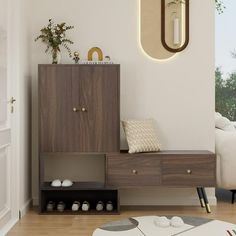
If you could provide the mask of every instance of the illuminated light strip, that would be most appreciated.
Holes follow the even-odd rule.
[[[168,58],[164,59],[158,59],[151,56],[145,51],[142,45],[141,40],[141,1],[143,0],[138,0],[139,4],[138,2],[138,18],[139,16],[138,25],[138,37],[139,35],[138,43],[141,50],[143,54],[151,60],[157,62],[164,63],[168,61],[169,62],[173,60],[177,57],[179,53],[176,53],[172,56]]]

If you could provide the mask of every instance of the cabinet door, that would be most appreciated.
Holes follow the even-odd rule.
[[[72,108],[72,66],[47,65],[39,66],[39,98],[40,136],[40,148],[41,152],[72,152],[76,148],[78,135],[75,131],[73,123],[75,118]]]
[[[115,152],[120,150],[120,129],[119,98],[119,66],[115,65],[92,65],[94,66],[84,65],[78,67],[74,67],[72,72],[73,102],[74,106],[78,109],[76,123],[75,127],[79,132],[78,148],[80,152]]]

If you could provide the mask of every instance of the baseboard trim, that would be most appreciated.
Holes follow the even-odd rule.
[[[32,205],[32,199],[29,199],[29,200],[25,202],[25,204],[21,207],[19,211],[20,215],[19,218],[21,218],[28,212]]]
[[[0,236],[5,236],[12,228],[19,220],[21,218],[27,213],[32,205],[32,199],[30,199],[20,208],[19,213],[19,218],[16,218],[11,220],[4,226],[2,230],[0,230]]]
[[[13,227],[19,220],[18,218],[14,219],[13,219],[10,221],[4,226],[2,230],[0,230],[0,234],[1,236],[5,236]]]
[[[187,198],[183,200],[181,199],[174,199],[172,202],[170,199],[166,200],[160,199],[160,201],[157,200],[157,203],[154,204],[153,202],[149,204],[148,203],[144,204],[141,202],[129,201],[125,201],[121,202],[121,206],[199,206],[200,204],[199,199],[197,198]],[[216,197],[208,197],[209,204],[212,206],[216,206],[217,205],[217,201]]]
[[[162,206],[197,206],[200,204],[196,189],[192,188],[167,188],[162,187],[158,188],[149,188],[141,189],[120,189],[120,204],[124,206]],[[212,205],[216,205],[215,188],[207,188],[206,190],[209,202]]]
[[[39,199],[37,198],[33,198],[33,202],[32,200],[33,204],[33,206],[38,206],[39,204]]]

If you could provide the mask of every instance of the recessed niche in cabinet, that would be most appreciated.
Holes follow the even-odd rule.
[[[67,179],[71,179],[72,181],[87,182],[89,181],[104,182],[105,176],[104,177],[105,169],[105,159],[104,155],[85,155],[87,156],[79,155],[55,154],[51,154],[44,159],[44,181],[51,181],[55,179],[61,179],[59,180]]]

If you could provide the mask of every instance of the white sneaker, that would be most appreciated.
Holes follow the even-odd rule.
[[[170,227],[170,221],[167,217],[163,216],[161,217],[159,217],[155,220],[154,221],[155,225],[159,227],[164,228]]]
[[[49,201],[46,207],[47,211],[52,212],[55,208],[56,204],[55,206],[55,202],[51,201]]]
[[[175,227],[176,228],[182,227],[185,223],[184,222],[181,217],[180,217],[174,216],[176,217],[172,217],[172,219],[170,221],[171,226]]]
[[[72,206],[72,211],[79,211],[80,206],[80,202],[76,201],[75,201]]]
[[[90,207],[90,206],[89,202],[85,201],[84,201],[82,205],[82,211],[89,211]]]
[[[57,210],[60,212],[63,212],[65,209],[65,203],[62,201],[60,201],[57,206]]]
[[[110,211],[109,212],[113,211],[113,203],[110,201],[108,201],[106,205],[106,211]]]
[[[61,180],[57,179],[55,181],[54,179],[51,183],[51,186],[54,187],[61,187],[62,183],[61,184]]]
[[[71,187],[73,184],[74,183],[70,180],[67,179],[63,181],[61,186],[64,187]]]
[[[96,206],[96,210],[99,211],[103,211],[104,207],[104,203],[101,201],[99,201]]]

